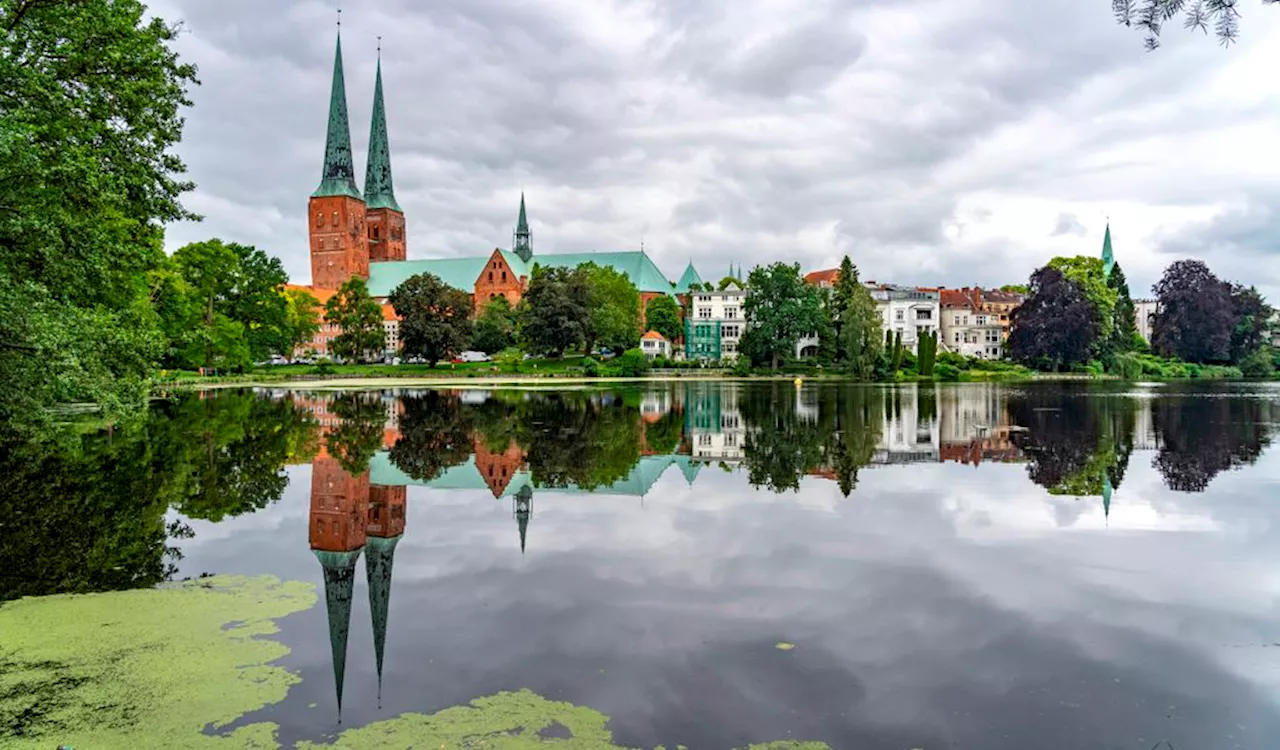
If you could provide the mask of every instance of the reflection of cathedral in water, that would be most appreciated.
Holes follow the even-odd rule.
[[[928,462],[976,465],[988,462],[1027,462],[1029,475],[1051,493],[1100,496],[1107,512],[1132,449],[1161,449],[1149,399],[1129,399],[1122,419],[1115,410],[1108,413],[1105,430],[1075,414],[1068,419],[1069,404],[1020,401],[993,385],[867,387],[848,391],[790,386],[749,387],[735,383],[695,382],[656,388],[626,397],[608,393],[583,394],[598,409],[627,409],[631,420],[622,440],[635,439],[634,462],[608,480],[584,490],[565,480],[554,485],[554,492],[644,497],[673,466],[689,486],[708,465],[752,467],[754,437],[771,430],[813,437],[825,447],[837,433],[843,445],[858,449],[855,465],[875,467]],[[509,503],[521,554],[527,550],[537,479],[529,461],[538,441],[514,432],[485,432],[468,421],[458,453],[422,482],[410,476],[390,456],[406,429],[406,402],[428,396],[410,391],[365,397],[363,418],[374,443],[354,475],[348,452],[321,450],[312,462],[309,544],[322,566],[337,705],[341,709],[354,583],[362,557],[367,582],[379,689],[381,684],[395,549],[406,529],[406,487],[412,483],[440,490],[484,491]],[[503,400],[490,391],[465,390],[446,394],[430,392],[448,410],[486,409],[517,422],[517,405],[541,396],[506,394]],[[793,467],[810,478],[840,481],[843,455],[824,448],[816,464]],[[344,428],[335,401],[319,399],[304,404],[326,437]],[[1098,459],[1097,450],[1114,451],[1115,457]],[[1086,433],[1096,428],[1107,440]]]

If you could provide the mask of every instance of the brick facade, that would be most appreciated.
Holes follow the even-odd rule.
[[[337,289],[353,275],[368,279],[370,260],[366,226],[366,211],[363,201],[347,196],[312,197],[309,202],[308,219],[312,280],[312,285],[319,289]]]
[[[405,233],[405,218],[403,213],[390,208],[376,208],[366,210],[367,237],[369,249],[369,257],[371,261],[404,261],[407,257],[407,241]]]
[[[498,250],[494,250],[480,275],[475,282],[473,294],[476,314],[480,312],[488,301],[498,296],[504,296],[513,307],[519,302],[527,286],[528,280],[526,276],[516,274]]]

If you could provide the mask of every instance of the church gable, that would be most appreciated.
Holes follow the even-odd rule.
[[[501,296],[505,297],[513,306],[518,303],[523,293],[527,278],[510,264],[502,250],[494,249],[474,282],[474,300],[478,312],[488,300]]]

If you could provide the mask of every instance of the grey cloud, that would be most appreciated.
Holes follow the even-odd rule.
[[[1109,112],[1194,98],[1231,55],[1268,42],[1266,19],[1230,54],[1209,45],[1167,45],[1158,56],[1145,54],[1105,11],[1084,12],[1073,1],[956,3],[944,13],[919,0],[799,3],[793,7],[712,0],[627,6],[625,24],[600,7],[570,15],[563,5],[544,2],[382,0],[347,8],[343,36],[353,143],[361,162],[368,131],[376,35],[381,36],[397,195],[407,212],[410,257],[468,255],[509,243],[520,188],[528,193],[537,249],[584,250],[645,246],[670,276],[692,255],[714,275],[731,262],[749,265],[787,257],[809,268],[829,266],[847,251],[874,278],[937,283],[953,272],[1003,281],[1025,278],[1048,254],[1022,240],[948,240],[966,196],[989,191],[1074,200],[1137,200],[1196,205],[1214,200],[1196,177],[1162,174],[1157,155],[1117,150],[1157,133],[1174,134],[1267,117],[1265,111],[1194,105],[1195,117],[1107,117]],[[156,12],[187,21],[178,51],[202,69],[182,151],[200,188],[190,201],[207,222],[170,228],[169,246],[214,235],[252,242],[283,258],[295,278],[308,278],[304,205],[319,176],[333,47],[333,8],[321,2],[295,2],[267,15],[252,1],[156,0]],[[1038,113],[1071,106],[1085,89],[1098,91],[1096,109],[1070,111],[1078,131],[1072,144],[1047,143],[1033,156],[980,151],[994,136]],[[890,43],[878,23],[889,13],[913,13],[908,41]],[[1112,154],[1105,168],[1089,156]],[[1125,256],[1126,270],[1143,264]]]
[[[1087,235],[1087,230],[1075,214],[1067,212],[1063,212],[1058,215],[1053,231],[1049,235],[1055,237],[1064,235],[1083,236]]]

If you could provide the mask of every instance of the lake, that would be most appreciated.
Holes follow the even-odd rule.
[[[279,620],[276,638],[291,650],[279,663],[302,678],[283,699],[238,721],[274,721],[286,747],[413,711],[428,713],[518,688],[603,712],[618,744],[635,747],[733,748],[775,740],[813,740],[855,750],[1093,748],[1204,750],[1280,747],[1280,448],[1280,390],[1274,383],[877,386],[695,381],[612,387],[372,391],[268,390],[192,393],[157,402],[142,422],[66,445],[10,446],[0,459],[0,598],[125,589],[207,574],[267,575],[315,584],[317,605]],[[0,719],[0,744],[33,718]]]

